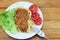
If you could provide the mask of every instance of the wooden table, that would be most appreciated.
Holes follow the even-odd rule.
[[[34,3],[37,5],[38,5],[38,6],[42,11],[44,18],[44,23],[42,29],[46,34],[46,35],[49,39],[50,40],[60,40],[60,0],[23,0],[24,1],[26,1]],[[20,1],[22,1],[22,0],[0,0],[0,11],[4,11],[7,7],[13,3]],[[15,39],[14,39],[10,37],[7,35],[6,34],[2,28],[0,26],[0,40],[17,40]],[[37,36],[35,36],[31,38],[26,40],[41,40],[41,38],[40,37],[36,35]],[[43,40],[43,39],[42,38],[42,40]]]

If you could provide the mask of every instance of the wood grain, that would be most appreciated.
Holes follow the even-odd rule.
[[[26,1],[31,2],[37,5],[41,10],[43,14],[44,18],[44,23],[42,29],[45,33],[46,35],[49,39],[50,40],[60,40],[60,0],[0,0],[0,12],[6,11],[4,10],[13,3],[20,1]],[[8,36],[0,26],[0,40],[17,40],[15,39],[14,39]],[[42,38],[37,35],[33,37],[29,39],[26,40],[44,40]]]
[[[44,16],[44,20],[60,20],[60,8],[41,8],[42,12]]]
[[[1,6],[0,7],[7,7],[13,3],[21,1],[25,1],[32,2],[40,7],[47,7],[45,8],[50,7],[59,7],[60,9],[60,4],[59,6],[60,0],[43,0],[45,1],[41,0],[34,0],[36,1],[32,0],[0,0],[0,4]]]

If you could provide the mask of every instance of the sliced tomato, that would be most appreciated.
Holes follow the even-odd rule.
[[[40,16],[39,13],[35,12],[37,13],[33,13],[31,14],[35,17],[39,17]]]
[[[33,16],[31,16],[31,18],[33,21],[39,19]]]
[[[40,18],[39,18],[33,22],[37,25],[40,25],[42,23],[42,19]]]
[[[34,20],[36,20],[41,16],[37,13],[32,13],[31,17],[33,21]]]
[[[29,9],[32,13],[31,18],[34,22],[36,25],[40,25],[42,23],[42,19],[40,17],[39,13],[36,11],[38,11],[38,7],[37,6],[33,4],[33,5],[30,6]]]
[[[34,4],[30,6],[29,9],[32,13],[34,13],[38,11],[38,7]]]

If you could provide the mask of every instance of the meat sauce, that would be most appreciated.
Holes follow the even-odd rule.
[[[15,22],[17,26],[21,32],[27,32],[28,26],[29,12],[25,9],[19,8],[16,10],[15,17]]]

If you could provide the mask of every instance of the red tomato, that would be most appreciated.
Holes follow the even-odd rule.
[[[31,16],[31,18],[33,21],[37,19],[39,19],[33,16]]]
[[[39,17],[40,16],[39,13],[35,12],[37,13],[33,13],[31,14],[35,17]]]
[[[39,18],[33,22],[37,25],[40,25],[42,23],[42,19],[40,18]]]
[[[41,16],[37,13],[32,13],[32,17],[31,15],[32,20],[36,20]]]
[[[38,7],[37,6],[33,4],[33,5],[30,6],[29,9],[32,13],[34,13],[38,11]]]
[[[38,7],[37,6],[33,4],[33,5],[30,6],[29,9],[32,13],[31,18],[34,22],[36,25],[40,25],[42,23],[42,19],[40,17],[39,13],[36,11],[38,11]]]

